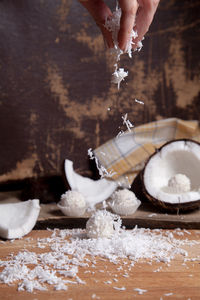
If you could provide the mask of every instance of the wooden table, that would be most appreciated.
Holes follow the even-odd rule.
[[[190,299],[200,299],[200,260],[190,261],[183,263],[183,257],[178,256],[172,261],[170,266],[164,263],[153,263],[143,262],[136,263],[132,270],[128,272],[128,277],[126,277],[126,265],[122,263],[124,270],[118,270],[119,266],[108,261],[104,261],[98,257],[96,260],[96,268],[87,268],[87,273],[85,268],[80,268],[78,276],[86,282],[86,284],[69,285],[67,291],[54,291],[52,287],[48,285],[48,291],[35,291],[31,293],[24,291],[21,292],[17,291],[17,284],[10,286],[4,284],[0,284],[0,300],[41,300],[52,300],[57,299],[61,300],[78,299],[106,299],[110,300],[125,299]],[[3,259],[11,253],[17,253],[24,248],[30,251],[36,251],[35,247],[37,238],[41,238],[50,236],[50,232],[46,230],[33,230],[30,234],[21,239],[12,242],[8,241],[0,241],[0,259]],[[184,238],[193,239],[200,242],[200,230],[190,230],[190,234],[185,234]],[[190,257],[192,257],[200,255],[200,245],[186,248]],[[135,288],[148,290],[142,294],[135,290]],[[121,290],[115,289],[125,287],[125,290]],[[108,285],[106,281],[112,281]],[[43,251],[38,248],[37,251]]]

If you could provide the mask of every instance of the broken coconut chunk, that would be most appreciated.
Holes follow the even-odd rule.
[[[84,197],[86,202],[86,206],[89,207],[94,207],[96,204],[108,199],[113,192],[114,192],[117,187],[117,183],[115,181],[106,179],[105,178],[97,180],[93,180],[89,178],[85,177],[82,176],[75,172],[73,168],[73,162],[67,159],[65,160],[64,169],[66,178],[70,186],[72,191],[77,191],[81,193]]]
[[[136,198],[135,194],[131,191],[127,189],[120,189],[122,190],[115,191],[111,196],[111,201],[109,204],[114,213],[121,215],[130,215],[134,213],[136,213],[135,212],[141,203],[141,201]]]
[[[23,202],[16,203],[0,204],[0,237],[7,239],[11,239],[20,238],[25,235],[29,233],[33,228],[35,225],[40,211],[39,200],[37,199],[32,199],[34,200],[30,200]]]
[[[64,214],[70,216],[78,217],[84,214],[86,209],[86,202],[84,197],[80,192],[76,191],[68,191],[61,195],[61,199],[59,203],[57,205]]]
[[[171,141],[165,144],[152,155],[147,162],[143,171],[143,183],[144,193],[151,202],[160,207],[173,211],[194,209],[200,207],[200,192],[199,188],[200,184],[199,177],[200,179],[200,144],[195,141],[187,139],[180,139]]]

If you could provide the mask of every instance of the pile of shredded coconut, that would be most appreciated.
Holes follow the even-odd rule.
[[[82,229],[64,230],[54,229],[50,237],[37,239],[37,248],[33,245],[35,252],[24,250],[15,255],[11,254],[4,260],[0,260],[0,266],[3,270],[0,274],[0,282],[10,285],[17,282],[19,291],[25,290],[29,292],[36,290],[48,290],[48,285],[53,285],[55,290],[67,290],[68,285],[77,284],[87,284],[78,275],[79,267],[85,269],[84,273],[90,272],[95,269],[96,262],[95,257],[102,259],[108,260],[116,265],[116,270],[123,269],[123,258],[126,268],[126,277],[129,276],[128,272],[132,269],[137,262],[144,263],[146,262],[151,263],[153,261],[166,263],[168,267],[177,254],[184,256],[184,261],[200,259],[200,255],[198,258],[187,258],[188,252],[181,247],[185,245],[193,246],[198,243],[192,240],[176,238],[173,233],[169,231],[153,230],[136,227],[132,230],[121,229],[115,232],[111,238],[87,238],[86,231]],[[173,232],[181,237],[187,231],[178,229]],[[30,238],[27,238],[27,242],[30,247]],[[43,252],[38,254],[39,248]],[[108,285],[108,281],[103,283]]]

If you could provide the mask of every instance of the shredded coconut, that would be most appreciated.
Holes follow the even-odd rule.
[[[135,102],[140,104],[144,105],[144,102],[140,100],[136,99],[135,98]]]
[[[174,294],[172,293],[168,293],[164,294],[164,296],[172,296]]]
[[[114,46],[115,47],[110,50],[111,56],[112,54],[116,63],[114,64],[115,70],[113,74],[113,78],[112,82],[117,84],[119,89],[121,81],[125,79],[124,78],[128,76],[128,72],[121,68],[118,69],[118,63],[120,59],[120,57],[124,52],[120,49],[118,45],[118,33],[120,28],[121,10],[117,4],[116,10],[112,13],[112,18],[108,18],[105,23],[105,28],[111,32]],[[128,39],[125,53],[127,53],[131,59],[132,55],[132,51],[133,39],[135,39],[138,35],[136,31],[132,30],[130,36],[129,41]],[[137,45],[137,49],[136,50],[140,51],[142,47],[142,43],[140,40]]]
[[[95,258],[97,257],[111,262],[116,265],[116,271],[119,266],[126,266],[127,271],[125,274],[138,262],[142,263],[151,262],[163,262],[168,265],[175,257],[178,254],[183,257],[185,261],[200,260],[200,256],[196,257],[186,258],[187,252],[182,246],[196,246],[199,242],[187,239],[177,238],[169,231],[153,230],[135,227],[133,230],[127,230],[120,228],[120,224],[117,224],[118,228],[109,239],[100,237],[98,239],[94,238],[88,239],[84,229],[61,230],[57,229],[53,230],[50,236],[45,238],[38,238],[37,241],[40,245],[44,245],[45,249],[40,253],[34,248],[36,252],[27,251],[21,251],[15,255],[10,255],[4,260],[0,259],[0,266],[2,270],[0,274],[0,283],[10,284],[17,283],[19,292],[25,290],[29,292],[36,290],[46,291],[51,284],[55,290],[66,290],[69,284],[87,284],[78,275],[79,267],[89,270],[91,266],[96,264]],[[105,281],[104,284],[111,284],[111,281]],[[114,276],[108,272],[109,276]],[[178,229],[177,232],[183,232]]]
[[[146,292],[147,292],[147,290],[139,288],[135,288],[134,290],[138,292],[139,295],[141,295]]]
[[[133,128],[134,127],[132,123],[131,123],[129,119],[128,121],[128,115],[126,112],[125,116],[122,116],[123,122],[123,124],[125,124],[129,132],[131,132],[131,128]]]
[[[121,80],[122,82],[125,78],[126,77],[128,76],[128,71],[124,71],[124,68],[118,68],[120,69],[115,69],[114,74],[113,72],[112,76],[113,74],[112,83],[114,83],[118,85],[118,90],[120,87]]]
[[[99,174],[101,178],[106,177],[112,177],[117,173],[115,172],[111,172],[113,171],[108,172],[108,171],[105,167],[101,165],[96,156],[94,156],[92,149],[93,148],[89,148],[88,151],[88,155],[91,160],[95,160],[95,163],[97,168],[99,172]]]
[[[122,291],[126,290],[126,288],[124,287],[112,287],[117,290]]]

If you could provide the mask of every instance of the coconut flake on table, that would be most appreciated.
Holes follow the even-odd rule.
[[[120,291],[125,291],[127,289],[124,287],[114,287],[112,288]]]
[[[149,291],[144,289],[138,288],[134,288],[134,291],[137,291],[139,295],[141,295],[146,292]]]
[[[187,253],[182,246],[197,246],[198,242],[192,240],[176,238],[172,235],[170,231],[153,230],[135,227],[133,230],[126,230],[122,228],[115,231],[111,238],[92,238],[88,239],[84,229],[60,230],[54,229],[50,237],[37,239],[37,241],[46,246],[42,253],[38,253],[37,247],[33,245],[35,252],[21,251],[17,254],[10,255],[5,259],[0,259],[0,266],[2,270],[0,274],[0,283],[10,284],[17,283],[19,291],[24,290],[31,292],[35,290],[47,290],[50,285],[54,287],[55,290],[66,289],[69,284],[86,284],[78,275],[79,267],[89,270],[96,257],[105,259],[115,264],[117,269],[120,264],[131,270],[137,262],[143,263],[150,262],[162,262],[168,264],[168,262],[174,259],[177,254],[184,257]],[[186,260],[198,259],[200,262],[200,257],[191,257]],[[114,274],[108,273],[109,278]],[[30,242],[26,241],[28,246],[30,247]],[[104,281],[108,284],[112,282]],[[71,279],[69,282],[68,277]]]

